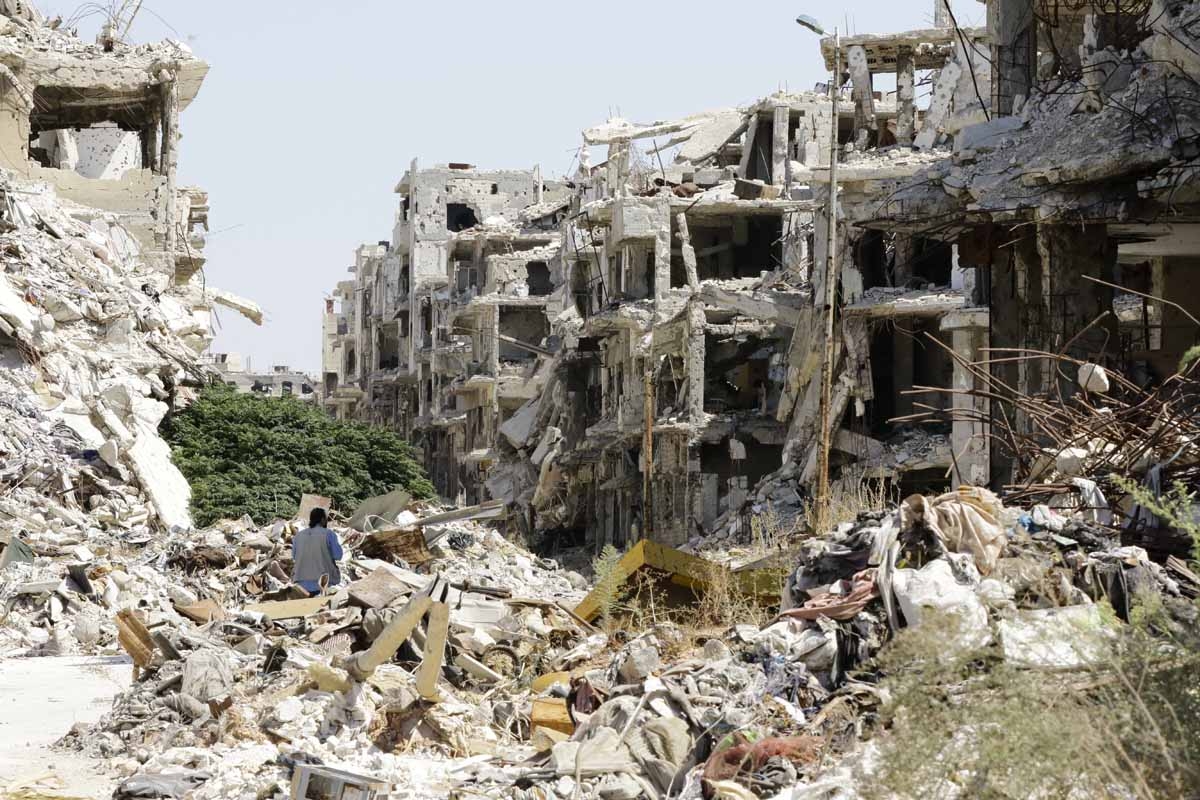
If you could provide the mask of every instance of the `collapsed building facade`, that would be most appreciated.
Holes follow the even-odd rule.
[[[261,311],[253,303],[205,284],[202,273],[209,201],[203,189],[177,186],[181,111],[194,99],[209,67],[174,41],[132,46],[114,37],[109,27],[96,43],[87,43],[22,2],[0,5],[0,228],[5,266],[0,275],[0,393],[9,412],[0,421],[5,539],[24,528],[57,530],[77,537],[104,526],[149,529],[190,526],[189,489],[157,427],[165,414],[213,377],[199,357],[212,341],[214,308],[221,304],[261,323]]]
[[[747,107],[639,125],[616,119],[584,131],[578,171],[560,185],[523,172],[524,191],[461,165],[407,173],[397,190],[404,196],[391,243],[359,248],[355,267],[326,306],[323,401],[333,414],[390,425],[422,446],[437,489],[452,500],[507,500],[514,530],[624,547],[645,536],[671,546],[708,537],[749,536],[755,515],[798,513],[815,480],[822,436],[831,441],[833,474],[848,485],[876,478],[905,493],[968,484],[1002,488],[1013,479],[1012,458],[993,445],[992,429],[1033,424],[985,408],[955,416],[956,390],[978,390],[978,377],[963,364],[994,360],[993,379],[1032,393],[1056,388],[1051,371],[1035,359],[993,358],[994,347],[1069,352],[1148,382],[1165,375],[1196,338],[1185,317],[1197,313],[1195,292],[1178,307],[1152,298],[1181,297],[1195,256],[1196,51],[1189,47],[1196,3],[1156,2],[1133,8],[991,0],[986,28],[961,29],[939,5],[933,29],[821,40],[827,67],[844,77],[835,125],[829,91],[771,95]],[[834,363],[828,431],[819,431],[822,357]],[[825,337],[825,287],[831,278],[837,287],[835,336]],[[838,158],[835,198],[830,197],[830,154]],[[596,147],[608,148],[601,164],[588,157]]]
[[[495,449],[499,423],[539,393],[549,372],[546,360],[552,320],[562,312],[558,288],[564,284],[559,253],[559,225],[570,195],[562,182],[542,182],[539,170],[482,172],[464,163],[421,169],[415,161],[395,190],[402,197],[391,240],[358,248],[351,278],[340,283],[326,305],[323,335],[322,403],[335,417],[359,419],[391,427],[424,446],[428,471],[444,495],[471,503],[484,499],[483,477],[499,456]]]

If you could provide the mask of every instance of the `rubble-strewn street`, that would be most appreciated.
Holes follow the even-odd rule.
[[[845,37],[801,16],[834,81],[722,109],[640,123],[615,116],[585,129],[570,175],[413,161],[394,188],[400,202],[389,238],[357,248],[351,273],[324,302],[320,377],[282,365],[256,372],[235,353],[212,353],[218,305],[263,325],[258,304],[207,284],[208,192],[178,184],[180,114],[196,98],[209,68],[183,42],[129,43],[133,4],[114,7],[95,44],[22,2],[0,0],[0,707],[0,799],[63,797],[338,800],[515,798],[519,800],[853,800],[857,798],[1195,798],[1200,778],[1200,294],[1192,288],[1200,262],[1200,0],[1152,0],[1132,6],[987,0],[987,27],[962,28],[943,2],[928,29]],[[229,416],[243,408],[304,410],[207,429],[198,412],[215,395]],[[312,422],[388,437],[390,441],[312,433]],[[356,453],[355,468],[314,469],[340,447]],[[170,436],[191,424],[191,451]],[[234,474],[238,492],[208,480]],[[304,495],[277,490],[294,475]]]

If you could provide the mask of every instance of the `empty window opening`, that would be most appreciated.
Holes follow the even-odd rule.
[[[473,209],[462,203],[448,203],[446,207],[446,227],[449,232],[459,232],[471,229],[478,225],[478,220]]]
[[[755,411],[768,414],[779,400],[770,381],[770,357],[774,349],[770,342],[751,336],[743,338],[709,336],[705,340],[705,377],[704,410],[709,413],[721,413],[737,411]]]
[[[770,116],[763,114],[758,114],[758,124],[754,127],[755,134],[752,141],[747,142],[743,145],[752,149],[747,164],[746,174],[742,177],[748,180],[760,179],[767,183],[772,183],[773,155],[773,126]]]
[[[499,356],[501,361],[523,361],[535,359],[538,353],[517,344],[522,343],[536,347],[541,347],[543,340],[550,334],[549,322],[543,309],[539,307],[504,306],[500,308],[499,331],[501,338],[499,345]]]
[[[283,381],[281,384],[281,394],[284,396],[291,396],[293,393],[293,383],[290,381]]]
[[[893,285],[892,270],[896,254],[895,247],[889,247],[882,232],[868,229],[858,240],[855,245],[855,263],[861,271],[864,289]]]
[[[492,183],[490,189],[491,195],[499,195],[499,187],[497,183]]]
[[[777,269],[782,262],[782,217],[771,216],[736,217],[730,220],[711,220],[705,219],[689,220],[689,231],[697,262],[697,275],[700,280],[723,280],[756,277],[762,272]],[[672,286],[679,287],[686,285],[686,276],[681,254],[673,255],[671,268]]]
[[[346,351],[345,360],[345,373],[347,376],[356,374],[357,368],[357,362],[355,349],[351,347]]]
[[[603,280],[596,270],[591,261],[579,261],[571,272],[571,288],[575,301],[576,308],[582,317],[587,317],[603,308],[604,296]]]
[[[326,394],[331,394],[336,391],[338,384],[338,376],[336,372],[326,372],[324,375],[324,390]]]
[[[544,261],[531,261],[526,266],[526,282],[530,296],[544,296],[551,294],[552,286],[549,267]]]
[[[410,265],[408,257],[404,256],[401,260],[398,282],[398,294],[400,299],[403,300],[408,297],[410,286]]]
[[[684,411],[682,400],[686,397],[686,372],[682,358],[673,356],[665,359],[657,374],[656,385],[656,413],[659,417],[676,415]]]
[[[782,465],[784,445],[780,444],[766,444],[753,441],[747,443],[746,451],[745,470],[749,485],[752,489],[763,478],[779,469]]]
[[[564,381],[568,399],[574,412],[565,414],[562,418],[566,424],[564,434],[570,441],[577,441],[583,437],[587,428],[600,421],[602,414],[602,377],[599,359],[595,356],[598,350],[598,345],[596,350],[590,351],[593,357],[581,358],[566,363]]]
[[[422,346],[427,348],[432,347],[433,339],[433,332],[432,309],[428,303],[424,303],[421,309],[421,336]]]
[[[378,352],[378,368],[386,370],[399,368],[399,335],[397,326],[392,325],[379,328],[377,348]]]
[[[86,178],[116,180],[129,171],[149,167],[161,173],[162,153],[161,97],[157,90],[141,91],[116,96],[112,93],[65,87],[38,87],[34,93],[34,106],[30,116],[29,157],[44,167],[73,171]]]
[[[938,286],[950,285],[953,260],[953,251],[950,243],[928,238],[916,238],[913,242],[913,253],[910,274],[916,278]]]
[[[880,325],[871,332],[871,364],[874,399],[869,403],[867,418],[869,436],[885,439],[895,432],[895,426],[889,420],[914,413],[914,401],[935,408],[946,408],[950,396],[943,393],[929,393],[916,396],[903,393],[917,386],[953,386],[953,363],[946,350],[929,341],[929,333],[947,345],[949,335],[940,331],[938,321],[901,318]],[[922,427],[933,432],[948,432],[948,426],[927,426]]]
[[[479,272],[472,261],[458,261],[456,264],[456,285],[459,292],[466,292],[478,288],[479,284],[478,275]]]

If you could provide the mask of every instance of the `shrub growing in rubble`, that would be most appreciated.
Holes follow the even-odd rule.
[[[931,615],[929,622],[901,632],[876,660],[890,699],[884,710],[885,735],[878,739],[878,757],[866,778],[864,795],[869,798],[965,797],[1110,798],[1117,800],[1191,800],[1200,781],[1200,638],[1198,601],[1143,593],[1135,595],[1129,625],[1117,623],[1111,606],[1102,605],[1109,623],[1103,631],[1080,629],[1069,634],[1071,649],[1103,653],[1089,669],[1064,671],[1021,669],[998,658],[995,650],[947,647],[960,636],[955,617]],[[1180,483],[1158,498],[1135,484],[1117,479],[1123,488],[1173,526],[1191,535],[1200,558],[1200,528],[1193,515],[1194,494]]]
[[[863,790],[867,798],[979,797],[984,798],[1101,798],[1143,800],[1185,800],[1200,783],[1200,699],[1196,679],[1200,666],[1200,652],[1191,636],[1171,637],[1166,614],[1147,607],[1135,625],[1114,627],[1104,644],[1109,655],[1091,670],[1059,672],[1018,668],[998,661],[987,651],[956,652],[945,644],[956,636],[952,619],[903,632],[879,660],[890,696],[885,716],[886,735],[879,738],[879,756]]]
[[[433,497],[434,491],[409,444],[391,431],[360,424],[332,420],[319,409],[292,398],[272,398],[240,394],[220,384],[205,390],[194,404],[164,421],[161,432],[173,448],[173,459],[192,486],[192,513],[197,526],[209,525],[222,518],[236,518],[247,514],[259,523],[295,514],[301,493],[315,493],[333,498],[334,508],[347,512],[367,497],[382,494],[399,485],[416,497]]]

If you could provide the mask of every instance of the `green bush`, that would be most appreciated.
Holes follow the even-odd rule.
[[[334,421],[319,409],[292,398],[275,398],[238,394],[228,386],[217,385],[204,390],[195,404],[165,420],[160,430],[173,449],[173,460],[192,485],[192,515],[197,526],[207,526],[222,518],[236,518],[247,514],[259,523],[295,514],[301,494],[310,493],[331,497],[335,509],[347,514],[363,499],[387,492],[399,485],[415,497],[427,499],[436,495],[412,447],[392,431],[362,424]]]

